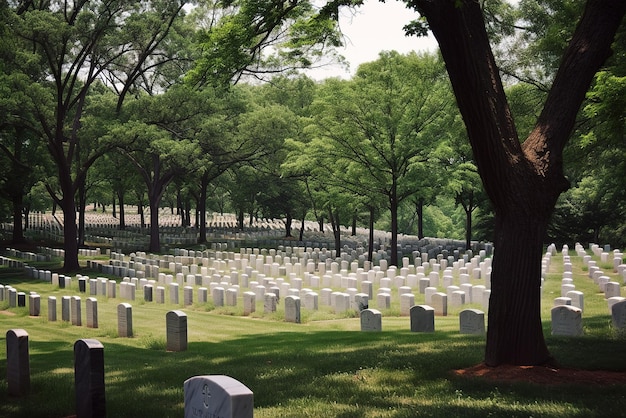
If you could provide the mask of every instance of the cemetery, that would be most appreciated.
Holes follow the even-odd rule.
[[[230,416],[237,417],[312,416],[482,416],[486,415],[597,416],[619,415],[626,405],[620,398],[598,403],[600,397],[624,390],[626,361],[619,353],[626,334],[626,265],[620,250],[598,245],[547,246],[542,262],[542,319],[547,342],[564,368],[558,378],[545,376],[547,367],[514,379],[479,377],[495,371],[471,369],[481,361],[487,323],[492,255],[490,245],[476,243],[475,250],[465,250],[452,241],[407,238],[402,243],[402,266],[389,266],[384,238],[373,263],[363,259],[363,248],[347,241],[340,257],[322,243],[290,242],[274,237],[276,248],[246,246],[248,242],[269,243],[273,234],[269,228],[243,238],[222,230],[206,248],[173,246],[166,255],[99,247],[81,250],[82,273],[69,276],[54,271],[63,250],[43,246],[33,253],[5,247],[0,260],[0,315],[2,326],[0,416]],[[578,368],[605,369],[601,386],[594,385],[593,377],[574,383],[565,371]],[[576,396],[577,391],[597,393],[586,400]],[[504,392],[494,398],[493,390]],[[549,383],[548,394],[541,388]]]

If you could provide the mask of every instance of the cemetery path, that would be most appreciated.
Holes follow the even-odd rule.
[[[496,367],[490,367],[483,363],[464,369],[454,370],[454,375],[470,378],[480,378],[497,382],[507,383],[524,382],[545,385],[574,384],[592,384],[603,385],[626,384],[626,372],[622,372],[599,370],[587,370],[560,368],[556,368],[541,366],[523,366],[503,365]]]

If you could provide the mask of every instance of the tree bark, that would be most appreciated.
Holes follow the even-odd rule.
[[[562,170],[562,151],[572,131],[578,111],[595,73],[610,53],[610,46],[626,9],[624,0],[590,0],[568,47],[536,126],[524,144],[520,144],[489,43],[479,2],[475,0],[415,0],[414,5],[427,20],[439,44],[466,128],[484,187],[494,207],[496,220],[495,254],[491,278],[492,287],[485,355],[485,363],[493,367],[501,364],[538,365],[552,360],[543,336],[540,313],[540,265],[547,225],[559,194],[569,187]]]

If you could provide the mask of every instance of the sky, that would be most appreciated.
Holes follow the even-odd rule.
[[[401,53],[431,51],[436,51],[437,45],[432,35],[426,38],[408,37],[404,35],[403,26],[416,18],[418,14],[406,8],[403,2],[392,0],[382,3],[377,0],[365,0],[364,4],[354,12],[346,10],[342,11],[339,22],[341,30],[345,37],[345,47],[337,51],[345,57],[350,66],[348,70],[335,66],[328,68],[312,70],[307,73],[311,78],[320,79],[332,77],[350,78],[355,72],[360,64],[377,60],[379,52],[395,50]]]

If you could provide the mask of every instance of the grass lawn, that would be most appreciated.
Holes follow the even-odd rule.
[[[254,316],[242,317],[236,308],[215,308],[210,304],[189,306],[149,303],[140,299],[129,301],[98,296],[99,329],[85,327],[85,299],[90,295],[82,293],[83,326],[79,327],[60,321],[60,300],[62,295],[79,295],[75,279],[71,289],[59,289],[38,280],[24,278],[21,273],[1,267],[0,283],[10,285],[23,292],[37,291],[41,296],[41,317],[29,317],[27,308],[8,308],[8,301],[0,302],[0,417],[66,417],[75,414],[73,346],[77,339],[93,338],[104,345],[107,416],[112,417],[182,417],[184,405],[183,382],[193,375],[224,374],[239,380],[254,392],[255,418],[293,417],[532,417],[605,417],[626,416],[626,385],[504,383],[455,375],[452,371],[480,363],[483,357],[484,336],[459,335],[458,309],[450,311],[448,317],[435,317],[436,333],[410,333],[409,318],[397,316],[398,306],[383,312],[383,331],[379,333],[360,332],[359,318],[335,314],[320,307],[319,313],[303,312],[303,324],[285,323],[282,300],[276,314],[264,314],[261,301]],[[544,333],[550,350],[563,367],[626,371],[626,339],[613,331],[606,302],[594,283],[587,277],[580,258],[572,255],[575,286],[585,294],[583,321],[585,336],[576,338],[550,336],[550,310],[554,298],[560,295],[562,257],[554,256],[543,290]],[[31,394],[21,398],[8,398],[6,376],[6,331],[23,327],[29,334],[31,379]],[[172,309],[184,310],[188,316],[188,350],[184,352],[165,352],[165,314]],[[128,301],[133,307],[134,338],[117,337],[117,304]],[[59,322],[47,322],[47,296],[57,296]],[[622,282],[608,265],[600,265],[614,281]],[[416,295],[416,304],[423,303],[423,295]]]

